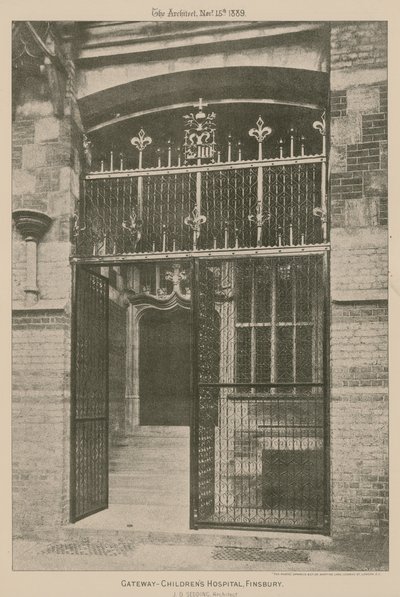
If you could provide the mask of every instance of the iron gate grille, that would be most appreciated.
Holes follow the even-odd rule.
[[[71,438],[71,517],[72,522],[108,507],[108,300],[108,279],[79,266],[76,269],[72,375]]]
[[[206,170],[200,168],[168,170],[156,169],[152,172],[99,174],[88,175],[83,181],[81,196],[77,204],[74,227],[76,256],[140,254],[204,250],[217,250],[264,247],[316,245],[327,241],[321,216],[324,212],[323,199],[325,191],[324,172],[325,164],[322,157],[305,157],[290,163],[234,164],[228,168],[214,165]]]
[[[198,390],[196,439],[198,443],[197,458],[197,497],[195,522],[198,526],[231,525],[310,529],[322,529],[325,524],[325,434],[326,404],[324,390],[324,335],[323,256],[309,255],[304,257],[257,257],[226,260],[199,260],[196,271],[195,309],[198,321]]]

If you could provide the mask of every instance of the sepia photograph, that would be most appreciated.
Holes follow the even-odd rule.
[[[148,21],[14,20],[12,26],[12,564],[15,571],[226,571],[223,578],[156,577],[143,581],[133,574],[121,576],[121,587],[158,587],[160,595],[247,595],[280,588],[281,577],[272,575],[235,580],[231,571],[308,572],[385,572],[389,571],[388,330],[388,133],[387,20],[248,20],[246,10],[226,8],[178,15],[150,8]]]

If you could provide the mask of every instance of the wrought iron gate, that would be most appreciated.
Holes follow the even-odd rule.
[[[73,336],[71,427],[71,519],[72,522],[108,507],[108,501],[108,300],[108,279],[81,266],[76,266]]]
[[[194,307],[197,359],[193,454],[195,461],[193,468],[193,525],[198,527],[218,525],[323,530],[327,525],[326,480],[327,473],[325,463],[327,406],[324,375],[324,306],[323,255],[308,255],[296,257],[262,257],[198,260],[195,265]]]

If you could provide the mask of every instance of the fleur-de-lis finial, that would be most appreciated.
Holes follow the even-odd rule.
[[[189,226],[193,231],[198,232],[200,231],[200,226],[204,223],[206,222],[206,216],[200,214],[199,210],[197,206],[195,206],[193,210],[191,215],[187,216],[184,220],[184,223]]]
[[[131,140],[131,144],[139,150],[139,169],[143,168],[142,167],[142,153],[145,148],[152,143],[152,139],[150,136],[146,136],[146,134],[142,127],[137,136],[132,138]]]
[[[249,136],[255,137],[259,145],[259,152],[258,159],[262,159],[262,144],[266,137],[271,134],[272,130],[269,126],[264,126],[264,122],[260,114],[256,123],[258,128],[253,128],[249,130]]]
[[[138,136],[132,138],[131,140],[131,144],[136,147],[139,151],[143,151],[148,145],[152,143],[152,139],[150,136],[146,136],[146,134],[143,128],[141,128],[138,134]]]

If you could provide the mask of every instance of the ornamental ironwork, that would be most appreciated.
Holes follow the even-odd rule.
[[[197,246],[197,241],[200,234],[201,225],[205,223],[207,219],[205,215],[201,215],[197,205],[192,209],[192,214],[184,219],[184,223],[192,229],[193,233],[193,247],[196,248]]]
[[[204,109],[207,104],[200,98],[196,113],[186,116],[185,142],[182,155],[168,140],[166,166],[162,162],[164,155],[160,150],[148,152],[157,162],[157,168],[143,168],[143,153],[153,141],[143,128],[130,142],[139,154],[139,169],[125,171],[123,158],[120,153],[119,170],[114,170],[114,151],[110,151],[110,160],[102,160],[100,171],[87,174],[83,182],[83,190],[74,216],[73,231],[76,241],[76,254],[84,256],[159,253],[171,253],[187,251],[296,246],[300,247],[325,243],[328,237],[326,182],[326,126],[325,113],[309,127],[322,135],[322,153],[314,154],[307,150],[307,138],[291,127],[284,138],[274,137],[278,147],[278,157],[265,159],[263,147],[272,130],[260,116],[248,135],[258,142],[258,158],[251,160],[243,159],[241,143],[228,138],[226,151],[227,161],[221,161],[221,149],[215,145],[215,113],[206,114]],[[321,137],[312,132],[314,143]]]
[[[152,143],[152,138],[146,134],[142,127],[139,132],[137,136],[131,139],[131,144],[138,149],[139,153],[139,169],[142,169],[142,155],[145,148]]]
[[[209,105],[203,102],[203,98],[199,98],[199,103],[193,106],[199,109],[196,114],[192,113],[183,117],[185,122],[184,136],[184,157],[185,163],[193,163],[201,164],[205,160],[214,161],[216,150],[215,132],[216,130],[216,114],[213,112],[207,114],[202,110]]]
[[[129,233],[131,237],[135,247],[140,240],[141,236],[142,221],[138,218],[136,213],[134,209],[133,209],[129,216],[127,220],[122,222],[122,226],[124,230],[125,230]]]
[[[327,514],[326,475],[324,460],[326,447],[324,375],[324,336],[323,267],[321,256],[310,255],[293,257],[224,259],[200,260],[197,274],[198,284],[194,289],[198,306],[198,400],[195,413],[197,426],[195,523],[200,527],[211,525],[236,525],[323,530]]]
[[[262,158],[262,144],[266,137],[272,133],[272,129],[268,126],[264,126],[264,122],[260,115],[256,123],[257,127],[249,130],[249,135],[255,137],[258,143],[258,159],[261,160]]]

